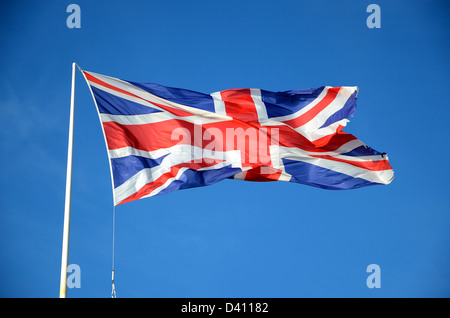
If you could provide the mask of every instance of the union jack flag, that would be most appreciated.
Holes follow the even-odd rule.
[[[115,205],[176,190],[210,185],[227,178],[251,181],[289,181],[329,189],[349,189],[378,184],[389,184],[393,179],[393,172],[386,155],[369,147],[352,135],[341,131],[356,110],[357,87],[324,87],[275,92],[258,89],[231,89],[208,94],[150,83],[136,83],[86,71],[82,71],[89,86],[97,108],[107,147],[114,191],[113,196]]]

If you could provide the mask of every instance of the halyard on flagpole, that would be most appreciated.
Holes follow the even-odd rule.
[[[71,91],[70,108],[69,129],[67,162],[66,181],[65,203],[64,218],[62,253],[61,264],[60,287],[60,298],[66,298],[67,294],[67,273],[69,246],[70,219],[71,197],[72,162],[73,156],[73,141],[74,119],[74,110],[75,88],[75,72],[76,63],[72,63],[72,74]]]

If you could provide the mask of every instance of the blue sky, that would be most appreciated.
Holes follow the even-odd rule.
[[[273,91],[340,85],[359,85],[358,110],[345,129],[378,151],[387,152],[396,177],[392,184],[347,191],[331,191],[285,182],[257,183],[227,180],[212,186],[179,191],[121,205],[116,208],[116,285],[118,297],[450,297],[450,211],[448,163],[450,62],[448,6],[446,1],[168,1],[119,1],[3,1],[0,6],[0,128],[2,177],[0,183],[0,297],[58,297],[61,254],[70,93],[71,63],[76,61],[83,69],[132,81],[156,83],[208,93],[230,88],[260,88]],[[93,100],[81,74],[77,70],[71,231],[69,263],[81,267],[81,289],[68,289],[68,297],[109,297],[111,290],[112,192],[106,149]],[[66,7],[73,2],[81,7],[81,29],[68,29]],[[368,29],[366,7],[373,2],[381,7],[381,29]],[[381,269],[381,289],[371,289],[366,286],[368,264],[378,264]]]

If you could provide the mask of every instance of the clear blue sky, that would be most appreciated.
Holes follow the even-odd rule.
[[[0,183],[0,297],[58,297],[59,291],[70,92],[71,63],[75,61],[86,70],[139,82],[151,82],[209,93],[230,88],[259,88],[275,91],[323,86],[359,85],[358,110],[345,130],[379,151],[387,152],[396,177],[392,184],[347,191],[330,191],[286,182],[258,183],[227,180],[212,186],[179,191],[121,205],[116,208],[116,288],[119,297],[450,297],[450,274],[449,123],[450,56],[448,6],[447,1],[215,1],[78,1],[3,1],[0,5],[0,162],[2,169]],[[77,70],[70,262],[81,267],[81,289],[68,289],[68,297],[109,297],[111,290],[112,190],[106,150],[93,100],[81,74]],[[381,289],[370,289],[366,285],[366,266],[377,263],[381,269]],[[68,29],[66,7],[73,2],[81,6],[81,29]],[[368,29],[366,7],[373,2],[381,7],[381,29]]]

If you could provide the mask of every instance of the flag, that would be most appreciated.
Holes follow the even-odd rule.
[[[304,184],[326,189],[351,189],[378,184],[389,184],[393,179],[393,172],[386,155],[371,148],[352,135],[341,131],[355,112],[358,88],[349,86],[335,87],[325,86],[317,88],[273,92],[261,89],[231,89],[209,94],[178,88],[167,87],[158,84],[127,81],[86,71],[82,71],[89,86],[98,111],[106,143],[112,176],[114,205],[182,189],[211,185],[225,179],[236,179],[250,181],[285,181]]]

